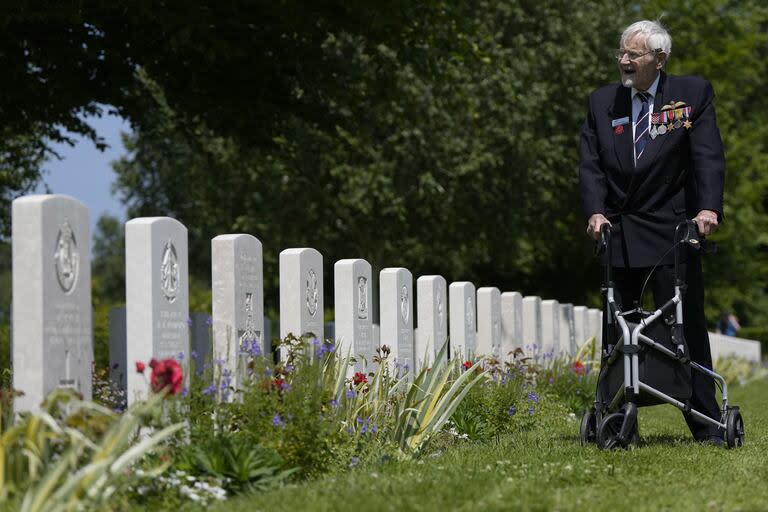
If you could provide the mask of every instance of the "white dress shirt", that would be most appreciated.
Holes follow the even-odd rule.
[[[632,126],[633,142],[635,139],[635,123],[638,119],[642,107],[642,103],[640,99],[637,95],[639,91],[633,87],[631,90],[632,104]],[[649,108],[649,114],[647,119],[648,127],[650,130],[651,122],[651,116],[650,114],[654,112],[654,101],[660,77],[660,72],[649,88],[645,92],[649,94],[648,104]],[[635,161],[637,156],[635,154]]]

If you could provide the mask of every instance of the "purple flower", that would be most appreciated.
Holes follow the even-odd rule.
[[[517,409],[515,405],[511,405],[513,406],[510,406],[507,412],[510,417],[517,413]]]
[[[203,390],[203,394],[205,395],[209,395],[216,392],[216,386],[215,384],[211,384],[210,386]]]
[[[290,373],[294,371],[294,366],[289,364],[290,365],[286,365],[284,369],[286,373]]]
[[[193,321],[191,317],[187,319],[187,324],[190,328],[193,324]]]
[[[194,350],[192,351],[191,352],[191,357],[196,360],[198,359],[198,355],[196,351]]]
[[[555,379],[554,377],[550,377],[549,380],[549,384],[551,385],[555,383]]]
[[[270,376],[273,374],[272,369],[268,367],[264,370],[264,372],[265,376],[269,377]]]
[[[334,408],[338,407],[339,403],[337,399],[333,398],[330,402],[331,407]]]
[[[259,345],[258,340],[254,339],[253,339],[250,346],[250,354],[252,357],[256,357],[261,356],[261,348]]]
[[[272,425],[276,427],[285,427],[285,423],[284,422],[281,418],[279,414],[275,414],[272,419]]]
[[[352,399],[356,397],[357,396],[357,392],[353,389],[350,389],[346,391],[346,398],[348,399]]]
[[[539,396],[534,392],[529,392],[527,397],[529,402],[531,402],[535,404],[538,404],[539,402]]]
[[[179,361],[183,361],[184,359],[184,352],[179,352],[177,356],[177,358]]]
[[[187,397],[188,395],[188,389],[185,385],[182,389],[181,394],[182,397]]]
[[[211,326],[213,322],[211,315],[207,316],[207,317],[205,322],[207,326]]]
[[[354,428],[352,426],[348,426],[346,429],[347,432],[350,436],[354,434]]]
[[[535,408],[532,406],[533,407],[529,407],[528,411],[529,415],[534,415],[535,411]]]
[[[359,464],[360,460],[358,457],[354,456],[352,456],[350,462],[350,467],[353,467]]]
[[[378,429],[376,425],[372,425],[370,429],[370,430],[372,434],[376,434],[378,431]]]

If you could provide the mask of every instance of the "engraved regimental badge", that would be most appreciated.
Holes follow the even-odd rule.
[[[360,276],[358,279],[358,304],[357,311],[359,319],[366,319],[368,316],[367,293],[367,288],[368,286],[366,277]]]
[[[163,294],[167,300],[172,304],[175,300],[179,289],[180,279],[180,272],[177,253],[174,245],[170,239],[165,244],[162,255],[160,271],[161,277],[161,287]]]
[[[307,274],[306,283],[306,306],[309,313],[313,318],[318,310],[319,297],[318,282],[317,276],[314,270],[310,269]]]
[[[409,319],[410,308],[409,303],[409,297],[407,287],[403,286],[401,290],[400,297],[400,309],[401,315],[403,322],[407,324]]]
[[[74,232],[69,222],[65,220],[61,226],[58,233],[54,255],[54,261],[56,274],[59,285],[65,293],[70,293],[73,289],[77,279],[79,268],[79,254],[75,237]]]

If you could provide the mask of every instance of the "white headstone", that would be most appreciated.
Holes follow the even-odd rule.
[[[380,338],[382,349],[385,345],[390,349],[389,359],[392,363],[392,367],[399,366],[401,376],[407,369],[413,372],[415,361],[413,318],[413,303],[412,276],[411,272],[404,268],[385,268],[380,273],[380,298],[379,302],[380,310]]]
[[[560,341],[559,326],[560,321],[559,304],[557,300],[542,300],[541,305],[542,331],[542,344],[544,354],[553,357],[559,357],[559,343]]]
[[[249,234],[226,234],[214,237],[211,241],[212,271],[212,312],[213,358],[225,361],[224,366],[232,373],[232,384],[236,389],[244,371],[240,361],[247,355],[270,354],[269,342],[264,335],[263,260],[261,241]]]
[[[588,337],[596,336],[597,341],[599,347],[600,346],[602,333],[602,310],[595,308],[590,308],[588,311]]]
[[[417,306],[418,334],[415,347],[417,362],[416,372],[421,368],[420,363],[423,363],[427,367],[431,367],[438,353],[447,340],[448,329],[447,293],[446,280],[441,276],[433,275],[431,276],[422,276],[417,279]]]
[[[492,356],[501,361],[502,357],[501,350],[502,339],[501,330],[501,293],[499,289],[494,287],[482,287],[477,290],[477,314],[478,318],[477,325],[478,330],[477,335],[477,350],[478,354]]]
[[[126,305],[127,363],[129,367],[137,361],[147,363],[153,358],[159,359],[189,357],[188,257],[187,229],[183,224],[169,217],[132,218],[125,226],[126,248]],[[148,389],[147,378],[129,369],[127,379],[127,400],[129,405],[135,401],[146,397]]]
[[[574,334],[575,342],[577,346],[577,351],[590,337],[589,331],[588,308],[585,306],[574,306],[573,312],[574,320]]]
[[[541,298],[537,296],[527,296],[522,299],[523,320],[522,325],[522,332],[524,348],[527,355],[531,355],[542,352],[542,331]]]
[[[466,361],[473,357],[476,351],[477,322],[476,295],[475,286],[470,282],[452,282],[449,287],[449,324],[451,355],[452,359]]]
[[[511,359],[515,348],[523,348],[522,321],[523,316],[522,299],[522,295],[518,292],[505,292],[501,294],[501,315],[502,339],[501,352],[505,360]]]
[[[375,345],[372,329],[372,294],[371,265],[363,259],[344,259],[336,262],[334,266],[334,296],[335,318],[335,336],[339,346],[340,354],[344,356],[348,354],[357,359],[353,371],[366,372],[374,367],[373,359],[376,354],[377,345]]]
[[[310,248],[293,248],[284,250],[280,254],[279,274],[280,284],[280,335],[283,340],[289,333],[298,336],[314,336],[323,341],[324,335],[323,257],[317,250]]]
[[[89,214],[86,206],[73,198],[61,195],[33,195],[15,199],[12,204],[12,324],[13,387],[25,393],[13,401],[15,411],[36,410],[49,392],[60,387],[74,388],[88,401],[92,395],[92,360],[93,362]]]
[[[575,355],[577,350],[574,333],[574,308],[573,304],[560,304],[560,342],[559,346],[564,355]]]

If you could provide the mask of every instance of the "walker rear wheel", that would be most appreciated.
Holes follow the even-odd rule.
[[[743,446],[745,436],[743,419],[738,407],[734,407],[728,411],[726,419],[726,443],[728,448],[734,448]]]

